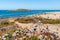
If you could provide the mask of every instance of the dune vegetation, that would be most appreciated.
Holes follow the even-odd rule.
[[[60,24],[60,19],[54,19],[56,20],[52,19],[46,19],[40,18],[39,20],[44,24]]]
[[[18,18],[14,21],[19,21],[21,23],[35,23],[39,21],[41,21],[41,23],[46,24],[60,24],[60,19],[51,19],[39,18],[33,17],[35,18]]]
[[[32,18],[18,18],[14,21],[19,21],[21,23],[36,23],[36,21]]]
[[[41,18],[41,17],[37,18],[37,17],[30,17],[29,19],[28,17],[23,17],[23,18],[17,18],[14,20],[14,22],[9,22],[9,21],[2,21],[2,22],[0,22],[0,25],[2,27],[2,29],[0,29],[0,35],[4,34],[5,33],[5,34],[8,34],[7,37],[5,37],[6,38],[6,40],[9,40],[12,39],[12,40],[15,40],[15,38],[12,37],[16,37],[18,39],[18,38],[22,38],[22,40],[39,40],[38,36],[35,36],[35,34],[33,34],[33,36],[30,37],[25,35],[27,35],[27,33],[30,33],[30,31],[28,29],[22,29],[18,27],[18,29],[16,24],[14,24],[14,22],[18,21],[19,23],[26,23],[27,24],[27,23],[36,23],[40,21],[41,23],[43,23],[43,24],[60,24],[60,19],[55,19],[55,20],[54,19],[45,19],[45,18]],[[54,34],[50,34],[50,33],[41,33],[43,35],[43,37],[47,36],[46,40],[48,40],[51,39],[51,36],[53,36],[54,38],[53,40],[56,40],[57,37],[54,36]],[[0,40],[3,40],[0,38]],[[16,36],[13,35],[15,34]],[[4,26],[5,28],[3,28]],[[35,32],[32,32],[35,33]],[[26,32],[26,31],[28,31]],[[3,32],[5,32],[3,33]],[[26,37],[24,38],[24,37]],[[26,34],[25,33],[26,33]]]

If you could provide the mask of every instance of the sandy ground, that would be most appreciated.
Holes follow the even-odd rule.
[[[33,31],[33,29],[36,25],[37,27],[37,33],[39,34],[41,29],[42,31],[44,28],[44,31],[58,35],[60,38],[60,24],[47,24],[35,23],[36,24],[30,23],[26,24],[20,23],[17,21],[15,21],[15,23],[19,28],[28,29],[32,31]],[[50,19],[60,19],[60,12],[50,12],[46,14],[36,15],[36,16],[45,18]],[[9,21],[13,21],[15,20],[11,20]]]
[[[30,29],[31,29],[32,32],[33,30],[32,29],[36,26],[37,26],[37,33],[40,33],[40,30],[44,30],[43,29],[47,32],[51,33],[56,34],[60,37],[60,24],[41,24],[39,23],[33,24],[34,23],[24,24],[17,22],[14,23],[18,25],[18,27],[25,29],[25,28]]]
[[[39,15],[40,17],[50,19],[60,19],[60,12],[46,12],[48,13]]]

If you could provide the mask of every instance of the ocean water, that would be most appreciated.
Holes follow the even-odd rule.
[[[60,10],[33,10],[29,12],[25,11],[27,12],[13,12],[6,10],[0,10],[0,18],[4,18],[15,17],[26,16],[36,14],[41,14],[45,12],[60,12]]]

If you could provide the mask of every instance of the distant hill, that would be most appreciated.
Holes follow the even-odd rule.
[[[20,12],[21,11],[22,12],[31,11],[33,10],[23,9],[18,9],[14,10],[9,10],[7,11],[16,12]]]

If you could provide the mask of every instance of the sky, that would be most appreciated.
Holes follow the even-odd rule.
[[[60,10],[60,0],[0,0],[0,10],[5,10],[18,9],[33,9],[46,10]]]

